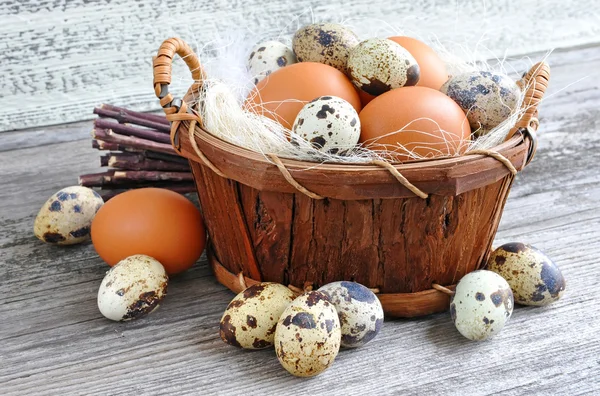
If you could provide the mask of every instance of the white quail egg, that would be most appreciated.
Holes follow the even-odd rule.
[[[347,65],[348,73],[352,81],[359,89],[376,96],[393,89],[405,86],[413,86],[418,83],[420,75],[419,65],[413,56],[404,48],[395,42],[388,39],[372,38],[363,41],[350,52]]]
[[[491,255],[488,261],[487,269],[496,272],[506,280],[510,286],[514,295],[515,302],[523,305],[542,306],[547,305],[559,299],[564,293],[566,282],[559,268],[542,252],[533,246],[517,242],[511,242],[498,247]]]
[[[348,57],[351,49],[355,47],[360,41],[354,32],[341,25],[332,23],[317,23],[303,27],[296,32],[293,38],[293,49],[299,62],[314,62],[321,63],[332,66],[345,73]]]
[[[256,84],[271,73],[286,66],[297,62],[296,56],[292,50],[284,44],[278,41],[268,41],[256,45],[252,50],[248,60],[248,70],[254,80],[255,85]]]
[[[507,76],[484,71],[474,71],[453,76],[442,86],[440,90],[455,101],[463,110],[466,114],[472,130],[481,135],[489,131],[507,119],[516,108],[519,102],[522,92],[517,83]]]
[[[104,202],[100,195],[90,188],[78,186],[71,186],[63,189],[52,195],[46,202],[40,210],[34,222],[34,232],[37,237],[44,242],[61,245],[68,245],[80,243],[90,239],[90,229],[92,221],[96,213],[102,206]]]
[[[317,291],[311,291],[296,298],[283,312],[277,324],[275,335],[275,346],[277,357],[284,368],[293,375],[301,377],[309,377],[317,375],[330,367],[339,351],[341,338],[340,323],[334,305],[329,302],[327,297],[324,293]]]
[[[374,338],[379,332],[383,324],[384,316],[384,312],[381,303],[375,294],[365,286],[354,282],[341,281],[327,284],[318,289],[327,295],[336,308],[340,320],[342,336],[341,337],[341,346],[346,347],[358,347],[365,344]]]
[[[99,288],[97,301],[100,312],[107,318],[116,321],[126,321],[141,317],[154,311],[167,293],[168,277],[164,267],[154,258],[144,255],[134,255],[120,261],[107,272]]]
[[[358,114],[352,105],[343,99],[335,96],[322,96],[306,104],[300,111],[297,116],[292,129],[295,134],[309,142],[313,148],[319,151],[336,154],[352,148],[357,144],[360,137],[361,128],[360,121]],[[295,142],[292,137],[292,144]]]
[[[450,305],[450,313],[456,327],[460,333],[468,339],[477,341],[484,340],[500,332],[511,316],[513,309],[513,294],[506,280],[492,271],[478,270],[465,275],[458,283]]]
[[[264,282],[251,286],[240,293],[230,302],[222,317],[220,324],[220,335],[223,341],[231,345],[249,349],[262,349],[272,346],[277,322],[287,305],[294,300],[295,294],[287,287],[281,284]]]

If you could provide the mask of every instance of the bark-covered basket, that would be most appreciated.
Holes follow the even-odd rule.
[[[388,315],[405,317],[418,316],[447,310],[450,296],[434,288],[440,285],[450,288],[464,275],[483,266],[486,262],[514,176],[530,162],[536,149],[537,107],[548,84],[549,68],[545,63],[536,64],[520,83],[527,88],[524,104],[528,109],[512,131],[512,137],[492,151],[452,158],[408,163],[386,168],[379,165],[354,165],[324,164],[314,168],[313,163],[277,158],[267,159],[262,155],[218,139],[203,129],[201,117],[185,103],[202,84],[203,71],[196,55],[184,41],[175,38],[164,41],[154,60],[154,88],[168,119],[172,122],[171,137],[175,149],[190,161],[209,237],[208,257],[218,281],[236,292],[258,281],[272,281],[301,288],[316,287],[332,281],[351,280],[375,289]],[[194,83],[184,100],[174,99],[168,90],[171,79],[171,64],[175,54],[182,57],[192,72]]]

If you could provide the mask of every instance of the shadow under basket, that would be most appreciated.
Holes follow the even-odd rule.
[[[392,166],[410,183],[401,183],[388,169],[375,165],[320,164],[285,159],[269,160],[262,155],[220,140],[201,128],[202,123],[197,114],[188,108],[185,100],[174,100],[167,90],[171,77],[171,63],[175,54],[181,56],[190,68],[195,82],[189,92],[196,90],[202,83],[203,72],[196,56],[187,44],[179,39],[170,39],[164,42],[154,60],[154,80],[156,93],[172,125],[172,139],[176,150],[190,162],[210,240],[207,252],[210,263],[218,281],[235,292],[260,281],[271,281],[302,288],[309,286],[315,288],[330,282],[344,280],[355,281],[375,290],[388,316],[409,317],[425,315],[448,310],[450,295],[433,288],[437,284],[451,289],[464,275],[485,265],[515,173],[525,167],[532,158],[536,148],[537,106],[547,86],[550,70],[545,63],[536,64],[520,83],[526,90],[524,103],[528,109],[512,131],[512,137],[492,150],[500,155],[478,154],[444,159],[414,162]],[[420,197],[407,187],[413,185],[428,196]]]

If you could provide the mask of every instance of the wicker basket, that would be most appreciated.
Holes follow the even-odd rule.
[[[351,165],[327,164],[310,168],[311,163],[275,158],[271,162],[259,154],[223,141],[203,130],[200,117],[186,105],[186,98],[202,84],[203,72],[197,57],[188,45],[179,39],[169,39],[163,43],[154,60],[154,88],[172,125],[172,142],[177,151],[190,161],[210,239],[208,254],[210,263],[219,282],[236,292],[258,281],[273,281],[301,288],[316,287],[335,280],[353,280],[376,290],[387,314],[391,316],[412,317],[447,310],[450,296],[432,287],[439,284],[451,288],[464,275],[483,266],[486,262],[515,173],[527,165],[535,152],[536,108],[548,84],[549,68],[545,63],[536,64],[520,83],[528,87],[525,103],[528,109],[508,140],[490,152],[447,159],[424,161],[395,165],[389,169],[376,165]],[[171,62],[176,53],[181,56],[190,68],[195,82],[184,100],[175,100],[167,91],[171,78]],[[427,193],[422,197],[416,196],[414,191]]]

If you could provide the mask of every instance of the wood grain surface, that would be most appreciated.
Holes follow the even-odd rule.
[[[461,0],[447,1],[425,0],[348,0],[343,2],[311,0],[292,0],[276,1],[258,0],[234,1],[180,0],[176,2],[164,0],[5,0],[0,3],[0,47],[2,54],[0,65],[0,132],[91,119],[91,109],[102,102],[128,106],[138,110],[158,109],[158,102],[152,93],[151,58],[162,41],[171,36],[180,36],[204,51],[203,62],[208,63],[211,71],[210,59],[220,38],[245,34],[270,38],[289,33],[300,25],[315,21],[344,21],[362,35],[389,35],[402,32],[423,38],[438,37],[446,44],[454,43],[463,45],[486,59],[496,56],[513,55],[598,41],[600,2],[586,0],[497,0]],[[174,89],[180,95],[189,87],[190,78],[180,62],[175,71]]]
[[[600,46],[555,53],[550,60],[553,76],[548,98],[541,107],[542,122],[538,155],[527,169],[516,178],[495,242],[526,241],[545,251],[561,268],[567,280],[566,294],[555,304],[546,308],[518,307],[504,330],[492,341],[477,343],[467,341],[455,329],[447,313],[411,320],[387,320],[379,337],[361,349],[342,351],[332,368],[319,377],[308,380],[294,378],[281,368],[272,350],[245,352],[224,344],[218,336],[218,320],[233,294],[215,282],[203,258],[191,271],[172,279],[167,299],[154,314],[132,323],[112,323],[101,316],[96,305],[96,293],[107,266],[98,258],[91,245],[56,247],[43,244],[32,235],[33,218],[47,197],[61,188],[76,183],[78,175],[98,170],[98,152],[90,148],[89,139],[0,152],[0,383],[1,395],[158,394],[237,395],[305,394],[348,395],[394,394],[413,395],[575,395],[600,393],[600,311],[598,305],[600,225],[600,80],[591,78],[574,85],[568,85],[600,69]]]

